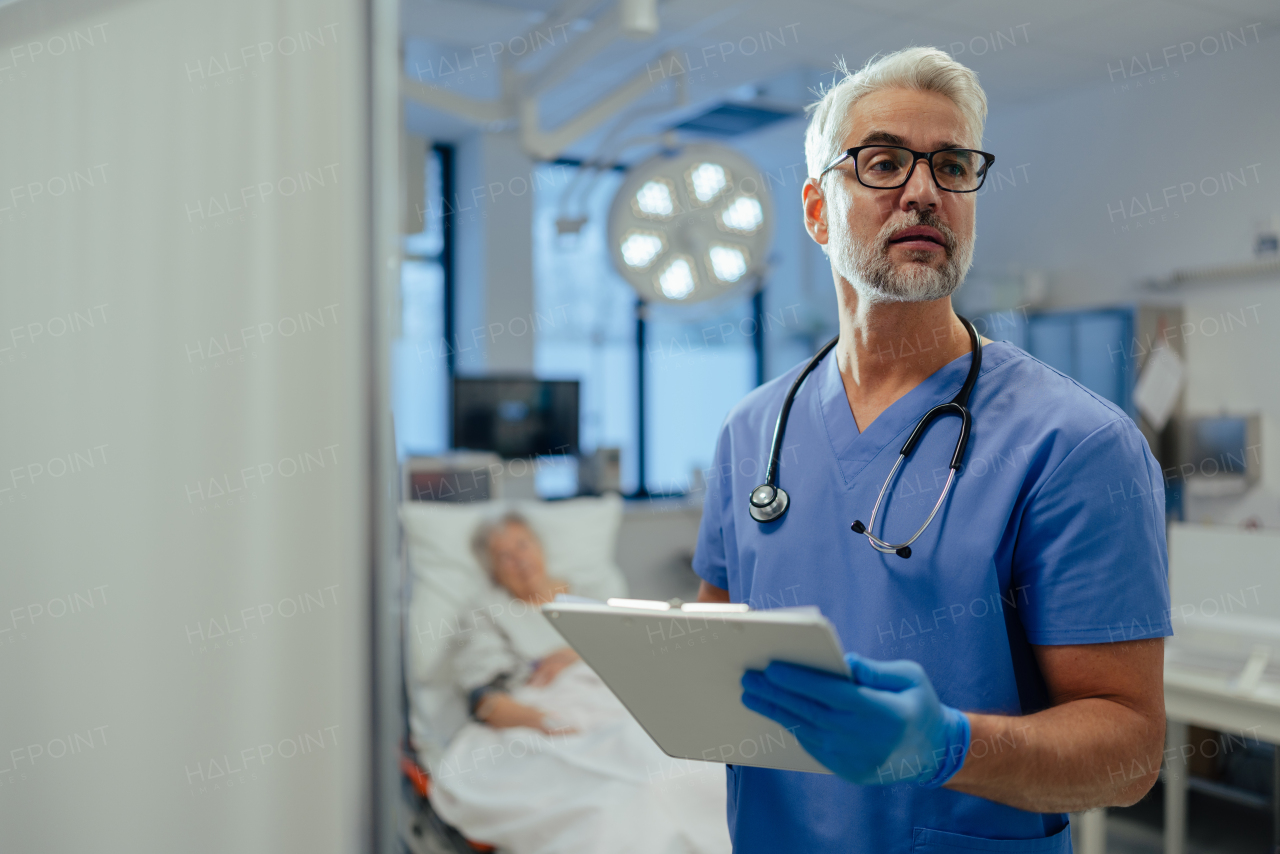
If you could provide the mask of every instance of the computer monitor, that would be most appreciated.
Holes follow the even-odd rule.
[[[541,380],[525,376],[490,376],[486,377],[455,377],[453,382],[451,443],[454,448],[494,452],[507,459],[552,455],[577,455],[579,448],[579,382],[575,380]]]
[[[1215,477],[1219,475],[1242,476],[1250,483],[1257,482],[1261,472],[1261,420],[1257,415],[1243,416],[1221,415],[1187,419],[1184,429],[1183,458],[1179,471],[1183,476]]]

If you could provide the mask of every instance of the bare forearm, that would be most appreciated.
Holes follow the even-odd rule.
[[[715,603],[726,603],[730,601],[730,595],[728,591],[712,585],[705,581],[701,581],[697,601],[704,603],[708,602]]]
[[[1158,776],[1164,737],[1164,717],[1153,718],[1108,699],[1091,698],[1072,701],[1029,716],[1015,717],[970,713],[971,747],[961,770],[948,782],[946,787],[1026,810],[1037,812],[1072,812],[1103,806],[1128,806],[1144,796]]]

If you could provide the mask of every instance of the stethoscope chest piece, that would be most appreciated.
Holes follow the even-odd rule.
[[[759,522],[770,522],[782,516],[789,507],[789,496],[784,489],[766,483],[756,487],[751,494],[749,505],[749,512],[752,518]]]

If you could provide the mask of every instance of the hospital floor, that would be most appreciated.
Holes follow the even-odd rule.
[[[1192,792],[1189,797],[1190,819],[1188,829],[1187,854],[1263,854],[1270,851],[1271,823],[1270,814]],[[1107,826],[1107,854],[1162,854],[1163,789],[1158,783],[1146,797],[1131,808],[1109,810]],[[421,803],[413,803],[413,798],[406,798],[401,828],[402,854],[458,854],[459,849],[429,830],[424,819],[419,827],[410,829]]]
[[[1196,792],[1190,792],[1188,806],[1190,818],[1188,825],[1187,854],[1263,854],[1271,851],[1271,813],[1242,806]],[[1158,783],[1144,799],[1130,808],[1109,810],[1107,824],[1107,854],[1162,854],[1163,786]]]

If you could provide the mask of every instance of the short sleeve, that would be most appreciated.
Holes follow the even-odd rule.
[[[467,642],[456,654],[454,661],[457,688],[464,694],[468,694],[478,687],[489,684],[502,673],[514,674],[520,671],[523,663],[491,618],[483,615],[475,623],[475,628]]]
[[[725,531],[728,511],[725,495],[733,469],[721,465],[722,452],[727,441],[727,426],[723,430],[716,449],[716,464],[703,473],[706,486],[702,516],[692,565],[695,572],[704,581],[721,589],[729,590]]]
[[[1032,495],[1024,511],[1013,556],[1012,587],[1028,641],[1038,646],[1113,642],[1171,636],[1163,481],[1159,468],[1137,427],[1128,418],[1118,418],[1099,428],[1072,449]]]

